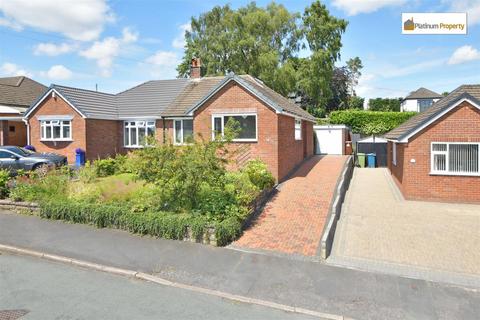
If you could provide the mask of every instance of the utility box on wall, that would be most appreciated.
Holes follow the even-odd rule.
[[[323,154],[342,155],[346,155],[346,149],[347,141],[351,141],[350,135],[350,131],[348,127],[344,125],[314,125],[315,147],[315,154]]]

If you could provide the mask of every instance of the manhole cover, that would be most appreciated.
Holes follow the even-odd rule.
[[[15,320],[20,318],[30,312],[29,310],[19,309],[21,310],[0,310],[0,320]]]

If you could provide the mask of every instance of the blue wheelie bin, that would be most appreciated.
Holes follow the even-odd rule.
[[[375,168],[376,166],[376,154],[374,153],[369,153],[367,156],[368,167],[371,168]]]

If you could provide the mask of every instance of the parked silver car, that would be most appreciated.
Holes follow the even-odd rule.
[[[58,167],[67,164],[67,158],[64,156],[52,153],[39,153],[28,150],[27,149],[15,146],[0,146],[0,169],[6,169],[13,173],[14,173],[21,169],[24,170],[35,170],[44,167]]]

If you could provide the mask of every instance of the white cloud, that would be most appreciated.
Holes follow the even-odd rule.
[[[449,65],[459,64],[475,60],[480,60],[480,52],[476,49],[471,46],[467,45],[460,47],[454,51],[448,62]]]
[[[114,21],[114,16],[105,0],[92,0],[70,1],[66,3],[56,0],[44,0],[40,1],[24,0],[0,0],[0,12],[4,14],[0,19],[0,25],[8,26],[17,29],[25,27],[29,27],[49,32],[57,32],[62,34],[71,39],[83,41],[90,41],[98,38],[103,30],[105,23]]]
[[[469,25],[474,25],[480,23],[480,1],[476,0],[443,0],[442,2],[449,5],[450,12],[467,12],[467,18]]]
[[[186,45],[185,34],[186,31],[191,31],[191,27],[190,23],[186,23],[179,26],[180,32],[175,38],[172,43],[172,46],[177,49],[184,49],[185,45]]]
[[[351,16],[362,13],[370,13],[378,10],[384,7],[391,6],[398,6],[406,3],[406,0],[333,0],[333,5],[339,9],[344,11]]]
[[[102,76],[106,77],[110,76],[114,58],[118,56],[124,46],[134,42],[138,40],[138,34],[131,31],[127,28],[124,28],[122,34],[122,38],[108,37],[100,41],[95,41],[90,48],[82,51],[79,54],[87,59],[96,60],[97,65],[100,69]]]
[[[77,48],[77,45],[73,44],[65,43],[58,44],[48,43],[40,43],[34,47],[34,54],[37,55],[57,56],[63,54],[65,54],[71,52]]]
[[[71,78],[73,74],[71,70],[62,65],[54,65],[46,72],[41,74],[52,80],[66,80]]]
[[[381,71],[377,74],[384,78],[393,78],[406,76],[408,75],[420,73],[428,70],[440,67],[446,63],[446,59],[442,58],[440,59],[428,60],[417,63],[410,64],[405,66],[390,65],[382,66]]]
[[[4,76],[26,76],[30,77],[33,75],[24,69],[13,63],[4,63],[4,64],[0,66],[0,74]]]
[[[151,75],[157,78],[162,79],[166,79],[173,78],[177,75],[176,68],[181,61],[177,53],[170,51],[157,51],[155,54],[147,58],[145,62],[152,65],[152,68],[149,69]]]

